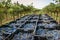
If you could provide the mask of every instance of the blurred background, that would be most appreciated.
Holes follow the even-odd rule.
[[[59,23],[60,23],[60,0],[0,0],[0,25],[2,25],[10,22],[17,19],[22,17],[26,15],[37,14],[47,14],[53,18]]]

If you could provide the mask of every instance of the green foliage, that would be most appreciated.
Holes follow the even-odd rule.
[[[60,4],[60,0],[54,0],[52,1],[56,1],[55,2]]]
[[[43,13],[46,13],[51,15],[51,17],[53,13],[54,15],[54,19],[56,20],[60,20],[60,19],[58,19],[60,16],[59,17],[60,13],[60,4],[59,3],[55,4],[53,3],[51,3],[42,9]]]
[[[7,22],[9,18],[9,16],[11,16],[11,19],[13,17],[14,21],[16,16],[19,17],[21,16],[21,14],[28,14],[28,13],[33,12],[34,9],[35,9],[33,6],[29,5],[29,6],[25,6],[26,5],[20,4],[18,2],[13,4],[11,3],[11,0],[8,0],[6,1],[6,0],[3,0],[0,2],[0,22],[3,21],[6,19]],[[9,14],[10,14],[10,15]],[[4,20],[3,20],[4,19]]]

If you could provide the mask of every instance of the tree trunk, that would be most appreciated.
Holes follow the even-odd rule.
[[[56,18],[57,21],[58,19],[58,12],[55,13],[57,13]]]
[[[13,12],[13,19],[15,22],[15,16]]]
[[[7,13],[6,12],[6,22],[8,19]]]
[[[15,16],[13,16],[13,20],[15,21]]]
[[[57,13],[57,18],[58,16],[58,11]]]
[[[18,14],[18,18],[20,18],[20,14]]]
[[[22,16],[20,12],[19,17],[20,18]]]
[[[52,13],[51,11],[51,15],[52,17]]]
[[[55,12],[54,15],[55,17]]]
[[[0,22],[0,27],[2,24],[2,19]]]
[[[51,15],[52,17],[52,13],[51,11]]]
[[[19,17],[19,13],[17,16],[17,20]]]
[[[60,18],[59,20],[59,25],[60,23]]]
[[[55,19],[56,17],[55,16],[55,12],[54,15]]]

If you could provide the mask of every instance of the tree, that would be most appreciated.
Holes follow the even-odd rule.
[[[29,13],[33,13],[33,12],[35,8],[31,5],[26,6],[22,4],[17,3],[19,2],[13,4],[12,5],[11,0],[2,0],[0,3],[0,10],[1,8],[0,13],[0,17],[1,25],[4,18],[5,21],[10,21],[9,20],[10,15],[13,19],[14,20],[21,17],[22,14],[24,14],[24,16]],[[9,14],[9,15],[8,16],[8,14]],[[16,17],[16,18],[15,19],[15,17]],[[7,20],[5,20],[5,19],[6,19]]]
[[[54,1],[59,4],[60,4],[60,0],[52,0]]]
[[[2,26],[2,22],[4,18],[4,10],[2,8],[0,11],[0,23]]]

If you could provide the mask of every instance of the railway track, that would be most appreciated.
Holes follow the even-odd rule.
[[[12,21],[12,22],[5,24],[7,25],[2,25],[0,29],[0,40],[60,40],[60,35],[59,37],[60,33],[60,25],[52,18],[46,14],[42,15],[27,15],[23,17],[20,19],[16,19],[16,21]]]

